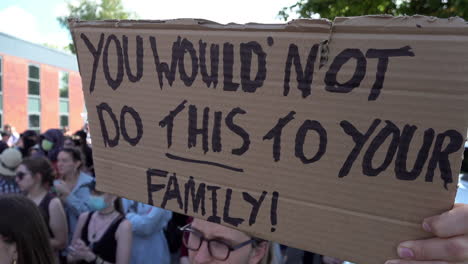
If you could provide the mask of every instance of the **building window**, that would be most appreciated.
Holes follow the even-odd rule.
[[[3,59],[4,58],[0,57],[0,127],[3,127]]]
[[[59,113],[60,125],[59,123],[60,128],[68,127],[69,125],[69,73],[67,72],[59,72]]]
[[[28,129],[33,130],[39,133],[41,128],[40,123],[41,105],[40,98],[40,74],[39,67],[35,65],[29,65],[28,82],[28,121],[29,119]]]

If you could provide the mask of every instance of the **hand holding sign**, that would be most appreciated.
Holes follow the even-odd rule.
[[[403,259],[397,260],[391,260],[386,262],[386,264],[425,264],[454,263],[467,263],[468,259],[468,221],[465,220],[468,218],[468,204],[456,204],[453,209],[442,214],[425,219],[422,225],[423,229],[436,235],[436,237],[424,240],[408,241],[401,243],[398,247],[398,255]]]

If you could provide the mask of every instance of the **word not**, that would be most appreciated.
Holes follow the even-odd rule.
[[[160,202],[159,206],[164,209],[169,201],[176,200],[179,209],[184,211],[187,215],[191,200],[193,213],[199,214],[199,208],[203,217],[207,214],[205,202],[207,194],[210,201],[211,199],[211,211],[207,220],[216,223],[221,223],[221,221],[236,227],[244,222],[245,218],[239,217],[235,217],[230,214],[230,209],[233,192],[231,188],[226,188],[224,202],[218,203],[218,193],[222,191],[221,186],[209,185],[202,183],[198,183],[198,187],[193,175],[189,179],[183,186],[183,193],[179,186],[179,182],[176,173],[169,174],[167,171],[151,168],[146,171],[147,180],[148,204],[154,205],[153,193],[164,191],[163,199]],[[249,226],[255,225],[258,213],[261,209],[268,192],[263,190],[260,196],[256,197],[247,192],[242,192],[242,200],[248,204],[251,208],[248,220]],[[273,192],[271,196],[270,215],[270,219],[272,226],[271,232],[274,232],[277,224],[277,212],[279,196],[279,192]],[[220,203],[223,207],[223,211],[222,216],[218,215],[218,209]],[[153,178],[163,180],[164,183],[155,184]]]

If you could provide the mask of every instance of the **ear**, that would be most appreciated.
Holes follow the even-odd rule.
[[[78,170],[82,164],[82,161],[76,161],[75,164],[75,169]]]
[[[40,181],[38,182],[41,183],[42,181],[42,174],[38,172],[39,173],[35,173],[33,176],[34,180]]]
[[[269,251],[270,242],[264,241],[257,245],[256,247],[252,248],[251,255],[249,260],[249,264],[259,264],[262,259],[268,255]]]

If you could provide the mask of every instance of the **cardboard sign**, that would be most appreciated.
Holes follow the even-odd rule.
[[[70,22],[77,51],[92,134],[97,186],[101,190],[242,230],[259,237],[295,247],[360,263],[380,263],[396,256],[396,246],[400,241],[429,237],[421,228],[423,218],[451,209],[456,189],[468,118],[468,25],[461,19],[438,19],[423,17],[361,17],[337,19],[334,23],[323,20],[300,20],[282,25],[222,25],[202,20]]]

